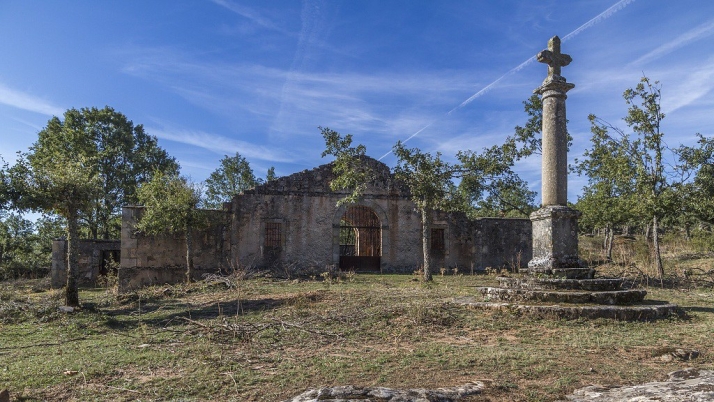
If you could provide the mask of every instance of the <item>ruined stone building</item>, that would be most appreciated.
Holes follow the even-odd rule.
[[[368,185],[358,203],[336,205],[347,194],[331,190],[332,163],[270,181],[236,196],[220,210],[207,211],[209,224],[193,230],[195,275],[197,279],[208,273],[227,273],[239,268],[248,268],[264,271],[283,277],[314,275],[336,268],[346,271],[385,273],[412,273],[422,265],[421,219],[404,185],[396,181],[388,166],[371,158],[364,158],[376,173],[376,179]],[[435,270],[456,268],[463,273],[482,270],[488,267],[523,266],[531,259],[531,222],[527,219],[485,218],[470,220],[464,214],[435,211],[430,242]],[[119,291],[126,291],[151,284],[180,282],[185,278],[185,243],[183,235],[145,236],[134,229],[143,207],[128,206],[123,208],[119,278]]]

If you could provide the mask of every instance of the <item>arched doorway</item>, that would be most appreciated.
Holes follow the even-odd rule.
[[[351,206],[345,211],[340,220],[339,245],[339,266],[341,270],[368,271],[379,271],[382,248],[382,237],[380,220],[374,210],[365,206]]]

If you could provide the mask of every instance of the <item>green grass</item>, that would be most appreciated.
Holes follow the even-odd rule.
[[[238,282],[239,288],[228,289],[223,285],[198,284],[149,288],[120,299],[103,289],[82,290],[83,310],[70,315],[55,312],[62,299],[58,291],[42,291],[37,282],[0,283],[0,389],[8,387],[15,400],[143,400],[190,400],[281,401],[314,387],[337,385],[387,386],[401,388],[457,386],[477,379],[487,383],[485,393],[470,400],[551,401],[587,384],[632,384],[664,378],[666,373],[686,367],[713,368],[714,290],[695,286],[670,289],[650,288],[651,298],[679,303],[688,311],[690,319],[629,323],[604,320],[584,321],[541,320],[499,312],[475,311],[447,303],[450,297],[474,294],[474,286],[494,283],[494,276],[436,276],[433,284],[425,286],[406,275],[357,275],[353,280],[330,284],[320,281],[278,281],[258,278]],[[661,361],[661,350],[679,347],[701,350],[703,356],[691,361]]]

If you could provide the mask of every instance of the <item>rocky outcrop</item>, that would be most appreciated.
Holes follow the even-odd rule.
[[[572,394],[567,396],[563,402],[605,402],[638,401],[679,402],[683,401],[692,402],[714,401],[714,371],[706,370],[688,369],[670,373],[668,381],[658,382],[652,382],[633,386],[613,387],[594,385],[577,390]]]
[[[367,387],[339,386],[328,388],[311,389],[285,402],[400,402],[456,402],[466,396],[480,394],[485,386],[480,382],[476,382],[457,387],[441,388],[435,390],[419,389],[401,390],[379,387]]]

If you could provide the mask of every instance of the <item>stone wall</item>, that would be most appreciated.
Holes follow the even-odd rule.
[[[80,285],[94,285],[97,278],[100,274],[106,274],[111,267],[107,265],[110,260],[118,262],[121,247],[120,240],[79,240],[79,273],[78,277]],[[57,239],[52,242],[52,259],[50,275],[51,287],[55,289],[61,288],[66,285],[67,272],[66,273],[67,253],[67,243],[65,239]]]
[[[126,292],[141,287],[154,284],[175,283],[185,280],[186,254],[185,234],[168,234],[156,236],[147,236],[136,231],[135,226],[141,215],[144,207],[128,206],[122,209],[121,258],[118,279],[119,292]],[[218,273],[229,268],[228,264],[227,235],[229,213],[222,210],[206,210],[207,226],[193,230],[194,277],[199,280],[204,273]]]
[[[211,216],[209,228],[194,231],[195,247],[194,257],[196,279],[205,273],[216,273],[242,267],[267,271],[282,277],[316,275],[340,266],[340,234],[341,220],[348,209],[356,205],[368,208],[376,218],[380,253],[371,261],[376,261],[375,271],[386,273],[411,273],[423,264],[421,218],[409,196],[408,189],[396,180],[387,166],[371,158],[364,158],[363,162],[371,166],[376,173],[357,204],[337,206],[346,193],[332,191],[328,185],[333,180],[332,163],[270,181],[238,195],[220,211],[207,211]],[[462,273],[498,267],[524,266],[531,258],[531,222],[527,219],[509,219],[487,218],[469,220],[464,213],[448,213],[436,211],[433,216],[433,232],[444,238],[438,250],[433,253],[432,268],[436,273],[442,268],[451,270],[456,267]],[[141,215],[142,207],[124,207],[122,219],[121,267],[119,271],[119,291],[123,292],[152,284],[184,281],[186,248],[183,235],[147,237],[135,232],[135,224]]]
[[[332,191],[329,186],[332,177],[332,166],[328,164],[274,180],[235,197],[232,206],[231,254],[235,264],[269,270],[284,276],[322,273],[330,266],[339,266],[339,241],[340,219],[349,205],[337,207],[337,203],[345,194]],[[362,198],[357,204],[368,207],[376,213],[381,225],[381,249],[380,272],[411,272],[420,264],[421,248],[420,218],[414,210],[414,205],[406,196],[405,190],[397,184],[386,166],[372,159],[365,159],[369,163],[374,163],[378,178],[368,186]],[[266,227],[279,225],[281,242],[280,247],[270,249],[266,247]]]
[[[530,219],[524,218],[478,218],[473,223],[475,243],[474,265],[476,270],[482,270],[488,268],[525,268],[532,257],[532,232]]]

